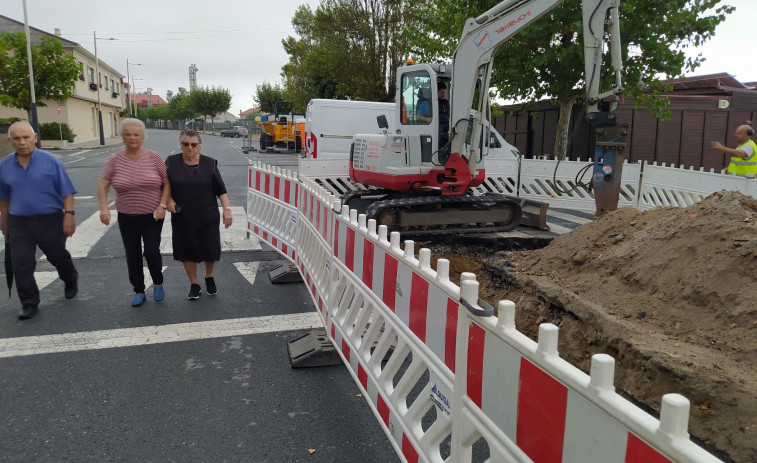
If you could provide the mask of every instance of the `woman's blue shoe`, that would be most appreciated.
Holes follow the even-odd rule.
[[[136,307],[140,306],[145,303],[146,297],[144,293],[136,293],[134,297],[131,301],[131,305],[132,307]]]
[[[154,286],[154,299],[156,302],[160,302],[164,300],[165,294],[165,293],[164,289],[162,285],[158,286]]]

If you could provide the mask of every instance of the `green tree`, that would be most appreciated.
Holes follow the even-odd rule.
[[[215,132],[214,118],[219,114],[226,111],[230,108],[232,96],[228,89],[221,87],[200,87],[189,92],[188,101],[189,107],[198,114],[210,117],[213,125],[213,132]]]
[[[306,5],[300,6],[293,17],[292,22],[297,38],[291,36],[281,41],[290,61],[282,67],[286,99],[293,101],[296,107],[302,107],[312,98],[333,98],[375,101],[392,101],[394,97],[394,85],[396,68],[402,63],[410,44],[403,34],[404,27],[411,22],[417,9],[426,0],[323,0],[314,12]]]
[[[188,97],[189,95],[185,88],[180,87],[177,93],[173,94],[173,93],[168,105],[170,110],[169,112],[171,120],[184,121],[182,120],[194,119],[199,113],[190,107]]]
[[[146,108],[147,119],[158,120],[172,120],[169,105],[164,104],[160,105],[156,105]]]
[[[284,91],[279,84],[272,84],[266,81],[264,81],[257,89],[256,93],[252,95],[254,102],[260,106],[261,111],[271,113],[274,109],[274,104],[278,101],[284,99]]]
[[[80,72],[80,68],[73,56],[66,54],[59,39],[42,34],[39,45],[31,46],[36,102],[38,106],[46,106],[44,100],[65,101],[71,97],[75,82]],[[0,34],[0,105],[26,110],[31,121],[31,93],[29,83],[29,77],[26,42],[26,38],[24,32]]]
[[[677,78],[697,68],[704,59],[700,54],[690,58],[685,55],[691,47],[699,46],[713,36],[716,28],[734,9],[718,0],[623,0],[620,4],[620,23],[624,70],[622,79],[626,94],[633,96],[637,105],[645,105],[657,117],[670,117],[666,109],[668,100],[658,95],[666,89],[661,80]],[[584,94],[584,59],[581,0],[568,0],[526,27],[502,45],[495,54],[491,84],[499,97],[529,103],[549,97],[561,106],[554,152],[556,157],[564,158],[566,152],[571,108]],[[451,2],[444,0],[429,0],[433,7],[419,11],[419,21],[407,32],[413,43],[413,51],[423,60],[450,60],[453,54],[467,18],[476,17],[496,4],[499,0],[484,0],[472,2]],[[602,71],[604,88],[608,88],[613,77],[606,66]]]

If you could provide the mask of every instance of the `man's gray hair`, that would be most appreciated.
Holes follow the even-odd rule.
[[[141,131],[143,136],[146,135],[146,127],[143,121],[139,119],[135,118],[124,118],[120,125],[121,134],[126,126],[137,126]]]

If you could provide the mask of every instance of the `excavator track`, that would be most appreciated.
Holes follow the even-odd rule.
[[[390,230],[415,235],[466,234],[488,233],[513,230],[520,222],[522,211],[518,202],[501,195],[491,194],[476,196],[463,195],[459,196],[402,196],[388,190],[371,190],[347,193],[343,198],[343,204],[354,205],[365,213],[368,219],[375,219],[378,225],[386,225]],[[368,202],[364,201],[366,197],[377,198]],[[356,199],[363,200],[362,206]]]

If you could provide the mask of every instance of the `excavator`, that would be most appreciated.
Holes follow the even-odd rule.
[[[445,233],[475,233],[513,230],[524,218],[524,202],[520,198],[498,194],[479,194],[473,189],[485,180],[485,159],[489,151],[488,121],[492,118],[489,97],[492,56],[501,44],[560,4],[563,0],[505,0],[478,17],[467,20],[451,64],[416,64],[411,62],[397,69],[395,110],[391,122],[383,115],[376,117],[381,133],[354,135],[350,154],[349,171],[351,179],[363,187],[342,197],[342,203],[358,210],[390,229],[418,235]],[[622,147],[615,117],[622,90],[618,0],[583,0],[586,105],[587,121],[597,130],[594,177],[595,186],[611,190],[620,177],[615,175],[616,154]],[[614,87],[600,93],[600,75],[605,37],[609,38],[612,71],[615,77]],[[441,87],[449,90],[449,123],[439,117],[440,105],[437,95]],[[431,118],[425,109],[431,103]],[[543,217],[547,207],[541,207]]]

